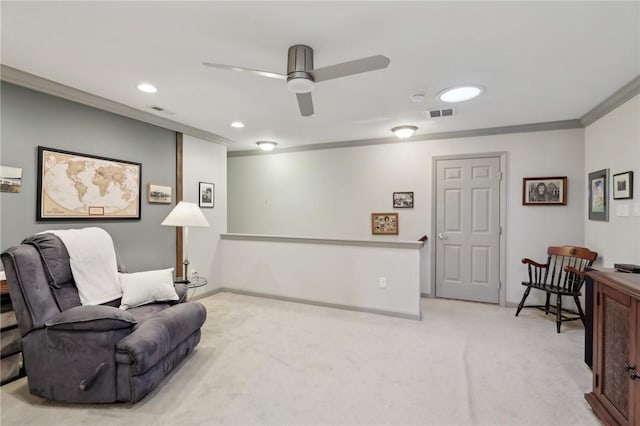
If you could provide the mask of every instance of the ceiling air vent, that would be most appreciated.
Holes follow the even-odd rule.
[[[428,110],[427,113],[428,117],[433,119],[434,118],[448,117],[453,116],[455,112],[454,108],[443,108],[445,109]]]
[[[149,106],[149,108],[158,112],[163,112],[164,114],[171,115],[175,115],[175,113],[162,107],[156,106]]]

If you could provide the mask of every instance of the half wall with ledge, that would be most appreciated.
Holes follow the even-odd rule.
[[[226,233],[221,235],[222,257],[221,286],[224,291],[235,292],[354,310],[390,315],[413,319],[420,319],[420,249],[424,243],[417,241],[355,240]]]

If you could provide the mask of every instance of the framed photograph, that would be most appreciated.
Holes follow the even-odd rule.
[[[21,191],[22,181],[22,168],[11,167],[7,166],[0,166],[0,192],[18,193]]]
[[[613,177],[613,199],[633,199],[633,171],[630,171],[622,173],[614,174]]]
[[[139,220],[141,216],[141,163],[139,163],[65,151],[38,146],[37,207],[36,217],[38,221],[58,220],[111,219],[126,219]]]
[[[371,213],[372,235],[398,235],[399,228],[398,219],[398,213]]]
[[[609,169],[605,169],[594,172],[588,174],[588,189],[589,193],[588,208],[588,216],[589,220],[604,221],[608,221],[608,209],[609,211],[608,194]]]
[[[215,185],[213,183],[199,182],[199,206],[202,208],[214,208],[215,189]]]
[[[414,192],[393,192],[393,208],[414,208]]]
[[[523,178],[522,205],[567,205],[567,176],[562,177],[527,177]]]
[[[149,203],[153,203],[168,204],[172,203],[172,186],[159,185],[150,183],[148,185],[148,195],[147,199]]]

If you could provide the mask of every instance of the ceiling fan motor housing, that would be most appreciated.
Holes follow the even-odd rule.
[[[287,75],[287,86],[289,90],[295,93],[306,93],[311,92],[314,86],[314,82],[313,78],[309,72],[313,70],[313,49],[305,45],[294,45],[289,48],[288,52]]]

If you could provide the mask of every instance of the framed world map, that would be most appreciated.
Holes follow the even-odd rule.
[[[54,149],[38,146],[37,215],[37,221],[53,220],[110,219],[141,219],[141,163],[137,163]]]

